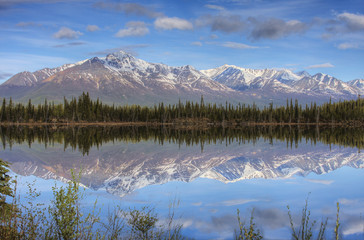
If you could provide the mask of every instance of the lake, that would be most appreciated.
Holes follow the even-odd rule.
[[[170,203],[176,199],[180,202],[178,207],[174,210],[179,222],[183,224],[182,232],[185,236],[197,239],[232,239],[234,231],[237,226],[237,209],[247,223],[254,208],[254,220],[262,231],[265,239],[290,239],[291,233],[287,207],[289,205],[295,222],[299,222],[307,198],[312,218],[319,222],[328,217],[328,239],[333,237],[333,229],[336,219],[336,203],[340,202],[340,215],[341,233],[344,239],[364,239],[364,193],[362,184],[364,183],[364,155],[362,151],[364,144],[364,129],[315,126],[263,126],[232,128],[217,127],[200,129],[163,127],[0,127],[2,148],[0,158],[11,163],[12,176],[17,177],[21,196],[26,192],[26,182],[36,181],[34,186],[42,193],[39,200],[47,203],[52,195],[52,187],[55,183],[60,186],[71,178],[71,169],[82,172],[81,184],[85,187],[86,198],[82,203],[85,210],[89,212],[96,198],[101,209],[101,217],[105,219],[108,209],[118,205],[123,208],[149,206],[154,207],[161,219],[167,216]]]

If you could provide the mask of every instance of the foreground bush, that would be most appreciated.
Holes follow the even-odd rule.
[[[180,232],[182,225],[175,223],[174,216],[174,205],[170,209],[170,213],[168,217],[168,223],[165,225],[158,225],[159,219],[153,208],[147,207],[140,209],[132,209],[124,210],[117,208],[108,214],[107,223],[101,223],[99,215],[100,209],[97,208],[97,202],[94,203],[93,210],[88,215],[83,215],[80,203],[84,196],[79,183],[80,176],[77,177],[72,173],[73,178],[66,187],[53,187],[53,198],[49,207],[39,204],[35,204],[36,198],[40,195],[32,184],[28,184],[27,200],[26,205],[20,204],[19,197],[16,197],[16,186],[15,182],[11,182],[7,169],[8,165],[4,162],[0,166],[1,187],[0,210],[0,239],[50,239],[59,240],[120,239],[169,239],[173,240],[184,239]],[[13,197],[11,202],[6,202],[6,197]]]

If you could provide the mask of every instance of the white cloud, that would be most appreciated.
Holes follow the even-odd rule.
[[[203,44],[201,42],[197,41],[196,42],[192,42],[191,45],[198,46],[202,46]]]
[[[124,37],[137,36],[143,36],[149,33],[149,30],[144,22],[140,21],[132,21],[125,24],[126,28],[122,29],[119,30],[115,35],[115,36],[120,38]]]
[[[221,6],[209,4],[206,4],[205,7],[211,9],[221,11],[225,10],[225,8]]]
[[[92,32],[94,32],[100,30],[100,28],[96,25],[88,25],[87,27],[87,31]]]
[[[174,29],[185,30],[192,30],[193,28],[193,27],[192,23],[184,19],[179,18],[175,17],[170,18],[168,17],[160,17],[155,20],[154,25],[157,29],[164,30],[170,30]]]
[[[352,31],[357,31],[364,30],[364,15],[358,14],[347,13],[343,13],[338,15],[338,18],[344,22],[349,30]]]
[[[84,34],[78,31],[75,31],[69,28],[65,27],[61,27],[59,31],[54,34],[53,37],[59,39],[75,39],[82,35]]]
[[[306,69],[321,68],[332,68],[335,66],[330,63],[324,63],[322,64],[311,65],[305,68],[308,68]]]
[[[234,42],[226,42],[222,44],[222,46],[230,48],[241,49],[255,49],[259,48],[259,47],[247,45],[247,44],[240,43]]]

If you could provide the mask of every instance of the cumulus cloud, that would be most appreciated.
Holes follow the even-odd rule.
[[[202,42],[198,41],[194,41],[196,42],[192,42],[191,45],[198,46],[202,46],[203,45]]]
[[[251,31],[250,37],[255,40],[262,39],[277,39],[293,34],[303,33],[308,29],[308,25],[304,23],[297,20],[284,21],[284,20],[273,18],[262,21],[252,17],[250,17],[249,20],[253,26],[252,33]]]
[[[332,68],[335,66],[330,63],[324,63],[322,64],[311,65],[305,68],[307,68],[307,69],[322,68]]]
[[[259,47],[247,45],[247,44],[240,43],[234,42],[226,42],[222,44],[222,46],[230,48],[239,49],[255,49],[259,48]]]
[[[196,25],[199,27],[204,27],[206,26],[210,27],[212,31],[219,31],[223,32],[228,33],[240,32],[245,29],[246,25],[246,24],[241,18],[239,15],[219,15],[215,16],[211,15],[205,15],[196,20]]]
[[[363,31],[364,31],[364,15],[359,14],[347,13],[348,12],[337,15],[338,19],[344,23],[348,31],[352,32]]]
[[[221,11],[225,10],[225,8],[221,6],[210,4],[206,4],[205,7],[211,9]]]
[[[162,16],[164,14],[155,11],[152,9],[148,7],[148,8],[140,4],[136,3],[120,3],[102,2],[98,2],[93,5],[93,6],[97,8],[105,9],[115,11],[121,12],[128,15],[133,14],[133,15],[149,17],[150,18],[154,18]]]
[[[88,30],[86,31],[93,32],[100,30],[100,28],[96,25],[88,25],[86,29]]]
[[[193,28],[193,27],[192,23],[184,19],[179,18],[175,17],[170,17],[172,18],[166,17],[160,17],[155,20],[154,25],[157,29],[164,30],[170,30],[174,29],[183,30],[192,30]]]
[[[144,22],[140,21],[131,21],[126,24],[124,29],[120,29],[115,35],[115,36],[120,38],[134,36],[143,36],[149,33],[149,30]]]
[[[334,37],[336,34],[351,33],[359,33],[364,31],[364,15],[360,14],[356,14],[345,12],[344,13],[338,14],[337,14],[335,18],[331,19],[325,20],[323,24],[325,24],[327,32],[323,34],[323,37],[327,39]]]
[[[53,35],[54,38],[61,39],[75,39],[84,34],[78,31],[75,31],[69,28],[65,27],[61,27],[59,31],[54,34]]]

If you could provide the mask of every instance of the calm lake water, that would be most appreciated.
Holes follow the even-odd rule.
[[[169,205],[175,198],[181,202],[175,212],[183,226],[183,235],[197,239],[231,239],[237,224],[236,212],[238,208],[243,218],[248,222],[253,208],[256,223],[262,230],[265,239],[290,239],[290,228],[286,205],[290,206],[295,221],[299,222],[301,211],[308,197],[311,218],[320,221],[328,217],[328,239],[332,238],[334,225],[336,218],[336,202],[340,202],[340,214],[341,232],[344,239],[364,239],[364,193],[363,189],[364,177],[364,155],[362,151],[364,144],[364,129],[348,128],[284,127],[216,128],[197,130],[165,128],[129,127],[27,128],[10,128],[0,127],[2,148],[0,158],[10,162],[13,175],[18,177],[20,195],[26,192],[25,182],[35,182],[36,188],[41,191],[40,201],[47,203],[52,196],[52,185],[61,185],[70,178],[70,170],[82,171],[81,183],[86,187],[86,199],[82,204],[86,210],[90,209],[96,198],[102,210],[101,216],[105,217],[109,209],[117,205],[125,208],[132,207],[153,206],[161,219],[168,215]]]

